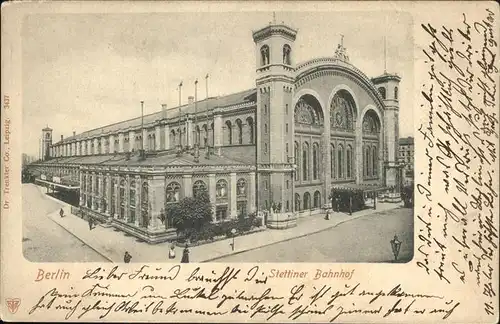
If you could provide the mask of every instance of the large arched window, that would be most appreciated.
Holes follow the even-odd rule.
[[[303,202],[304,200],[303,204],[304,210],[311,209],[311,203],[310,199],[311,201],[310,195],[307,191],[305,194],[304,192],[304,197]]]
[[[342,144],[339,144],[338,147],[338,160],[337,158],[338,166],[338,178],[340,179],[344,178],[344,156],[344,148]]]
[[[295,142],[294,145],[294,158],[296,166],[295,177],[295,181],[299,181],[300,171],[301,170],[300,165],[301,165],[300,160],[300,153],[299,146],[298,142]]]
[[[352,176],[352,170],[353,166],[352,159],[352,149],[351,145],[347,145],[346,156],[346,176],[347,178],[351,178]]]
[[[238,144],[243,144],[243,128],[242,121],[239,119],[236,120],[237,132],[237,136]]]
[[[319,145],[316,143],[314,143],[313,146],[313,180],[315,180],[319,179],[319,162],[320,164],[319,157]]]
[[[249,129],[248,136],[249,134],[249,139],[248,143],[250,144],[254,144],[254,126],[253,119],[250,117],[249,116],[246,120],[248,129]]]
[[[205,182],[201,180],[197,180],[193,185],[193,196],[196,197],[200,194],[206,192],[207,192],[207,187]]]
[[[283,47],[283,64],[290,65],[291,65],[291,47],[287,44],[286,43]]]
[[[129,212],[128,223],[135,223],[136,215],[136,182],[137,181],[133,180],[130,182],[129,195]]]
[[[300,194],[296,193],[295,196],[295,211],[301,211],[301,199]]]
[[[216,199],[220,200],[227,199],[228,189],[227,181],[223,179],[220,179],[216,184]]]
[[[263,45],[260,50],[261,54],[261,65],[268,65],[270,61],[270,53],[269,46],[267,45]]]
[[[308,178],[309,166],[309,144],[306,142],[303,143],[302,152],[302,177],[303,181],[307,181],[309,177]]]
[[[386,89],[383,87],[379,87],[378,90],[382,99],[386,99]]]
[[[314,194],[314,208],[320,208],[321,204],[321,195],[319,191],[316,191]]]
[[[179,183],[176,182],[172,182],[167,185],[166,190],[166,200],[165,198],[166,203],[175,203],[179,202],[180,198],[180,189],[181,187]]]
[[[126,196],[126,184],[127,186],[126,180],[122,178],[120,181],[119,200],[119,213],[118,218],[123,220],[125,217]]]
[[[140,221],[141,226],[147,228],[149,224],[150,220],[149,209],[149,186],[148,184],[145,180],[142,185],[141,192],[141,223]]]
[[[231,121],[227,120],[225,123],[224,139],[227,146],[233,144],[232,133],[232,126]]]
[[[354,132],[354,121],[356,110],[355,102],[352,96],[348,91],[344,90],[339,90],[334,96],[330,105],[330,123],[333,131],[337,130],[341,131]]]
[[[295,106],[294,113],[294,119],[296,124],[307,126],[322,126],[324,120],[322,111],[321,106],[317,99],[311,95],[303,95],[297,102]]]

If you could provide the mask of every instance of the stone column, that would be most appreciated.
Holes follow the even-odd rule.
[[[163,178],[156,178],[149,181],[149,194],[150,214],[150,220],[148,228],[150,230],[156,230],[160,228],[161,222],[159,218],[163,210],[164,214],[165,212],[164,208],[165,204],[165,183]]]
[[[223,130],[222,119],[221,115],[215,115],[214,118],[214,146],[215,154],[220,156],[221,154],[221,148],[223,144]]]
[[[215,215],[216,205],[216,183],[215,174],[209,174],[208,177],[209,181],[208,185],[208,189],[210,200],[211,205],[212,203],[212,212],[213,210],[212,219],[214,223],[216,219]]]
[[[103,194],[105,194],[107,198],[106,209],[106,214],[110,222],[113,217],[113,215],[111,215],[111,203],[112,199],[111,195],[112,191],[112,187],[113,183],[112,182],[112,178],[110,174],[108,173],[105,175],[107,184],[106,193]]]
[[[129,208],[130,203],[129,196],[130,191],[129,193],[130,186],[131,176],[127,174],[126,177],[126,183],[125,185],[123,198],[124,200],[124,218],[123,220],[128,224]]]
[[[92,148],[92,139],[88,139],[87,142],[87,155],[92,155],[94,154]]]
[[[354,126],[355,126],[355,146],[353,154],[355,158],[355,180],[356,184],[359,184],[363,182],[363,152],[362,129],[362,123],[357,121]]]
[[[247,209],[249,214],[255,212],[256,210],[256,203],[255,199],[256,195],[255,186],[255,172],[251,172],[248,174],[248,178],[247,199]],[[293,181],[292,184],[290,185],[293,185]]]
[[[135,188],[135,198],[136,203],[135,212],[135,220],[134,225],[139,228],[139,220],[141,216],[142,218],[141,211],[141,179],[139,175],[136,175],[135,178],[136,185]]]
[[[79,206],[83,206],[83,193],[82,189],[83,185],[83,172],[80,172],[79,179],[80,188],[79,193]]]
[[[133,130],[129,132],[129,152],[132,152],[132,150],[136,151],[136,147],[135,142],[136,142],[135,137],[135,130],[134,132]]]
[[[118,147],[118,151],[119,153],[123,153],[124,151],[124,133],[119,133],[118,136],[118,142],[119,140]]]
[[[119,197],[120,183],[120,178],[117,174],[115,177],[116,182],[115,187],[115,213],[112,217],[117,218],[119,213],[119,209],[120,205],[119,206],[119,201],[120,195]]]
[[[155,147],[150,149],[153,150],[153,149],[157,151],[161,150],[161,130],[160,125],[156,125],[155,128]]]
[[[99,212],[103,213],[103,199],[106,195],[106,194],[104,191],[103,181],[104,179],[104,174],[100,173],[99,172],[98,179],[98,186],[99,193],[98,197],[99,207]]]
[[[232,172],[233,173],[230,173],[229,191],[230,195],[230,201],[229,205],[230,215],[231,218],[237,218],[237,178],[236,173]]]
[[[109,152],[110,154],[114,154],[115,152],[115,137],[112,133],[109,137]]]
[[[168,124],[165,124],[164,127],[164,133],[165,137],[164,142],[164,149],[166,150],[170,148],[170,134],[169,136],[170,129]],[[173,143],[174,145],[175,147],[175,143]]]
[[[183,182],[182,184],[184,196],[182,197],[191,197],[192,195],[192,175],[190,174],[184,174],[183,177]]]
[[[86,142],[87,141],[83,140],[80,142],[81,146],[81,151],[80,149],[81,155],[86,155]]]

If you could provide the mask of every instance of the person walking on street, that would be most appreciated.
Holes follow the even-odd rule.
[[[126,263],[130,263],[130,262],[132,258],[132,257],[127,250],[124,255],[124,262]]]
[[[60,210],[60,214],[59,212],[61,218],[64,217],[64,211],[62,207]]]
[[[325,216],[325,220],[330,220],[330,210],[327,210],[327,212]]]
[[[88,216],[89,231],[90,230],[94,229],[93,228],[93,222],[92,217]]]
[[[169,259],[175,259],[176,254],[175,253],[175,246],[172,242],[172,244],[169,251]]]
[[[183,251],[182,260],[181,258],[181,263],[189,263],[189,252],[188,245],[187,242]]]

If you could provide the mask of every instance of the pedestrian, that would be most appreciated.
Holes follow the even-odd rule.
[[[175,259],[176,254],[175,253],[175,246],[172,242],[172,244],[169,251],[169,259]]]
[[[94,229],[93,228],[93,221],[91,216],[88,216],[89,231],[90,230]]]
[[[62,207],[60,210],[60,214],[59,212],[61,218],[64,217],[64,211]]]
[[[327,210],[327,212],[325,216],[325,220],[329,220],[330,218],[330,210]]]
[[[188,245],[187,242],[183,251],[182,260],[181,258],[181,263],[189,263],[189,252]]]
[[[124,262],[126,263],[130,263],[130,262],[132,258],[132,257],[127,250],[124,255]]]

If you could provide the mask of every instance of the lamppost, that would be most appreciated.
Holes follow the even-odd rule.
[[[230,243],[230,245],[232,249],[233,252],[235,248],[235,239],[236,229],[233,228],[231,231],[232,237],[232,243]]]
[[[393,239],[390,242],[393,254],[395,258],[395,261],[397,261],[397,260],[402,242],[398,240],[398,238],[396,234]]]

